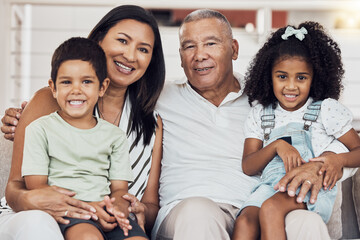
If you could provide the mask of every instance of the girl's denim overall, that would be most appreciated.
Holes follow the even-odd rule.
[[[311,141],[311,123],[316,120],[320,111],[321,101],[310,104],[304,116],[304,123],[295,122],[289,123],[283,127],[275,128],[275,120],[274,109],[270,106],[266,107],[261,118],[262,120],[262,127],[264,130],[264,147],[278,139],[283,139],[297,149],[302,158],[307,162],[309,159],[314,157]],[[243,208],[249,206],[255,206],[260,207],[264,201],[274,195],[278,191],[274,191],[274,187],[285,174],[284,164],[281,158],[277,154],[268,164],[264,169],[260,178],[260,182],[254,189],[249,199],[244,204]],[[308,210],[318,213],[326,223],[330,218],[337,192],[336,185],[331,191],[327,190],[321,189],[319,193],[315,204],[310,204],[310,192],[308,193],[303,201],[307,206]],[[300,186],[295,193],[299,194]]]

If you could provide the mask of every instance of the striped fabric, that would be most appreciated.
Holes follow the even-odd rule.
[[[12,211],[12,210],[7,204],[5,197],[3,197],[0,201],[0,216],[2,212],[5,212]]]
[[[126,131],[129,147],[129,153],[130,157],[131,167],[133,171],[134,181],[129,183],[129,193],[134,194],[140,201],[145,190],[150,170],[152,149],[154,142],[155,136],[155,132],[149,145],[146,146],[142,145],[143,141],[142,137],[137,145],[133,144],[137,136],[134,132],[130,132],[131,119],[129,119],[131,108],[131,104],[128,97],[124,103],[123,112],[120,121],[119,126],[125,133]],[[95,113],[98,117],[99,114],[96,108]]]

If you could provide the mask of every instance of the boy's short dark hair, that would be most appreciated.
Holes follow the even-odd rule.
[[[51,65],[51,77],[55,86],[58,69],[62,63],[68,60],[80,60],[89,62],[93,67],[101,85],[104,80],[107,76],[107,72],[106,57],[104,52],[100,46],[94,41],[86,38],[78,37],[74,37],[67,40],[60,45],[55,51],[52,58]]]

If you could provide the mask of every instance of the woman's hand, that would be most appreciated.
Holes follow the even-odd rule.
[[[288,172],[294,168],[295,168],[302,165],[302,161],[303,161],[297,149],[285,141],[283,140],[277,140],[276,149],[277,153],[284,163],[285,171]]]
[[[35,209],[44,211],[50,214],[58,223],[67,224],[69,223],[69,220],[63,218],[64,216],[74,218],[85,219],[96,218],[95,211],[96,213],[96,209],[89,204],[85,202],[78,200],[72,197],[76,194],[71,191],[55,186],[51,186],[43,188],[37,189],[26,192],[26,198],[31,209]]]
[[[4,138],[5,138],[12,141],[14,140],[14,136],[17,125],[20,118],[23,110],[27,104],[27,102],[25,101],[21,104],[21,108],[8,108],[5,112],[5,114],[1,120],[2,123],[1,130],[4,134]]]
[[[130,213],[131,213],[135,214],[139,226],[145,231],[145,224],[146,222],[145,217],[145,213],[147,209],[146,205],[142,203],[133,195],[129,193],[123,196],[124,199],[130,202],[130,205],[128,209]]]

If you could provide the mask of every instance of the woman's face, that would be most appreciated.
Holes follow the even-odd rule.
[[[121,87],[127,87],[141,78],[144,74],[151,60],[154,46],[154,34],[151,27],[144,23],[131,19],[123,19],[111,28],[105,36],[103,40],[99,42],[100,45],[103,49],[106,55],[107,61],[108,76],[111,81],[110,85]]]

